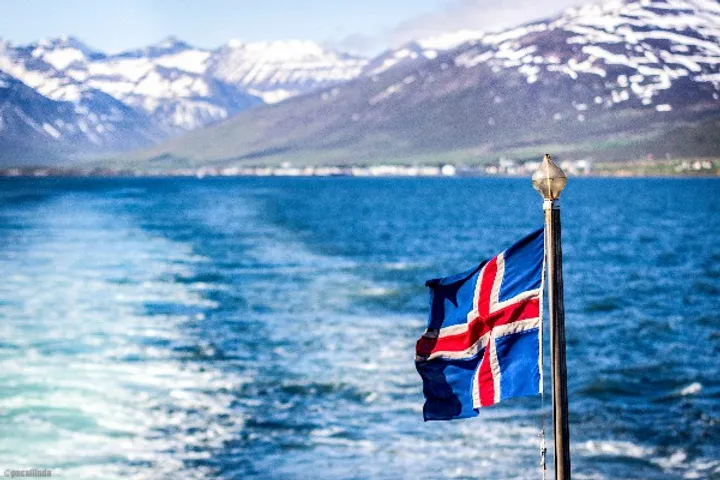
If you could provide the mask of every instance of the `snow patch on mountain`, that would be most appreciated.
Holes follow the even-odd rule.
[[[482,39],[485,35],[485,33],[481,31],[463,29],[456,32],[451,32],[423,39],[416,42],[425,49],[432,50],[438,50],[442,51],[454,49],[461,44]]]
[[[483,35],[461,46],[454,60],[455,65],[470,68],[487,65],[496,73],[504,69],[512,69],[523,75],[531,85],[545,76],[557,73],[564,74],[576,81],[580,75],[592,75],[605,79],[607,93],[600,103],[610,105],[626,102],[633,98],[649,106],[676,82],[686,79],[714,84],[718,91],[716,74],[720,71],[720,8],[717,3],[705,0],[627,1],[613,1],[568,9],[557,19],[527,25],[501,32]],[[672,111],[664,106],[657,111]]]
[[[12,76],[0,71],[0,103],[4,106],[0,111],[0,120],[1,130],[0,143],[30,150],[54,149],[58,151],[72,149],[86,150],[96,148],[137,147],[150,144],[160,139],[155,130],[142,125],[143,118],[131,109],[111,97],[97,91],[86,91],[74,102],[52,100]]]
[[[204,73],[207,67],[206,64],[211,55],[210,52],[202,50],[188,50],[186,51],[180,52],[159,57],[155,60],[155,63],[166,68],[173,68],[196,74],[200,74]]]
[[[314,42],[298,40],[244,43],[238,40],[232,40],[213,53],[208,60],[208,73],[214,77],[247,90],[260,97],[267,103],[273,103],[298,94],[350,80],[358,76],[368,61],[364,58],[327,50]]]

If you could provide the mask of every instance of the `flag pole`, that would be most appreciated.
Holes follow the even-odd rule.
[[[546,154],[539,169],[533,174],[532,181],[534,187],[542,196],[544,200],[543,204],[545,227],[545,247],[550,323],[552,394],[552,405],[553,415],[555,480],[569,480],[571,476],[569,438],[567,378],[562,266],[561,232],[559,196],[567,181],[566,175],[552,160],[550,155]]]

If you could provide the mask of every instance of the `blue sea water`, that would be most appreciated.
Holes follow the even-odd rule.
[[[50,468],[54,476],[78,479],[144,478],[343,479],[540,478],[539,433],[543,411],[539,397],[512,400],[481,412],[479,419],[423,423],[421,386],[413,363],[415,342],[424,329],[427,312],[426,279],[462,271],[542,225],[541,201],[526,179],[281,179],[45,179],[0,179],[0,469]],[[620,479],[720,478],[720,181],[708,179],[571,179],[562,202],[573,473],[576,479]]]

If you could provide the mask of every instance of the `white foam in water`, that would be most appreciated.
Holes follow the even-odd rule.
[[[680,390],[680,395],[684,396],[697,394],[701,391],[703,387],[701,383],[697,382],[694,382]]]
[[[416,263],[404,262],[400,261],[398,262],[391,262],[384,264],[384,268],[388,270],[406,270],[419,268],[425,265],[420,263]]]
[[[711,472],[720,473],[720,460],[696,459],[689,461],[687,453],[681,449],[677,449],[668,454],[666,453],[661,454],[656,448],[639,445],[631,442],[610,440],[608,441],[589,441],[579,444],[576,452],[583,456],[589,455],[596,456],[624,457],[645,460],[656,465],[666,472],[678,475],[682,472],[682,478],[704,478]]]
[[[155,280],[162,276],[187,273],[195,262],[203,262],[185,245],[149,236],[112,214],[101,214],[80,202],[61,200],[37,210],[18,214],[25,227],[19,240],[5,247],[0,258],[0,271],[14,273],[0,283],[0,355],[0,464],[5,468],[51,468],[53,475],[79,479],[116,478],[208,477],[209,472],[203,468],[188,469],[185,461],[209,456],[208,448],[218,447],[241,428],[243,419],[229,414],[224,424],[210,420],[220,413],[229,413],[230,396],[217,392],[241,384],[242,380],[207,366],[203,369],[179,363],[166,345],[183,339],[183,323],[197,321],[195,313],[171,313],[153,316],[144,315],[143,306],[147,301],[206,310],[216,308],[191,286]]]
[[[396,294],[395,286],[390,283],[378,283],[363,275],[363,269],[354,261],[336,256],[325,256],[312,252],[289,232],[266,223],[243,198],[243,212],[234,212],[233,221],[254,227],[254,232],[242,231],[248,249],[243,251],[264,272],[272,272],[279,275],[263,281],[245,281],[243,287],[247,298],[254,302],[265,301],[273,310],[261,317],[270,337],[263,341],[280,346],[274,348],[276,366],[288,377],[280,382],[285,389],[305,392],[294,395],[292,408],[308,401],[308,416],[290,420],[316,424],[305,437],[312,447],[293,451],[278,449],[266,451],[263,458],[252,458],[257,469],[271,471],[277,478],[346,478],[450,478],[483,476],[498,478],[509,474],[524,479],[539,473],[539,415],[528,410],[489,409],[481,413],[481,418],[457,422],[422,422],[422,383],[414,367],[414,344],[425,325],[425,315],[410,316],[382,313],[364,314],[355,302],[365,297],[383,298]],[[265,399],[254,405],[261,420],[281,422],[287,407]],[[295,432],[283,429],[275,433],[264,430],[249,434],[259,440],[272,441],[274,434],[281,443]],[[524,421],[515,417],[518,411],[524,415]],[[238,399],[247,406],[252,399]],[[312,393],[325,388],[330,393]],[[204,217],[205,222],[213,222],[213,217]],[[403,263],[393,267],[409,268]]]
[[[375,297],[383,297],[395,295],[397,294],[397,290],[389,288],[377,286],[363,288],[358,291],[358,296]]]
[[[408,333],[422,331],[425,318],[393,315],[363,315],[347,308],[358,295],[387,296],[394,291],[392,285],[369,284],[351,260],[318,256],[277,229],[265,230],[262,244],[253,250],[253,257],[277,268],[291,267],[307,276],[300,289],[290,281],[274,285],[272,294],[290,301],[265,320],[280,338],[292,338],[305,346],[302,355],[281,347],[279,356],[289,363],[288,370],[302,373],[307,380],[292,385],[311,387],[316,379],[357,392],[360,400],[337,405],[325,400],[322,427],[310,431],[314,449],[293,453],[292,460],[282,460],[286,452],[265,461],[280,475],[299,476],[296,465],[314,465],[322,458],[327,466],[326,478],[342,478],[343,469],[352,464],[352,474],[360,478],[392,478],[398,476],[421,478],[534,478],[539,476],[539,419],[536,410],[521,407],[495,408],[482,411],[480,418],[465,421],[422,423],[422,392],[411,358],[416,338]],[[706,475],[720,464],[701,459],[690,460],[684,449],[660,453],[655,448],[624,441],[592,441],[578,444],[577,456],[626,457],[646,460],[672,475]],[[684,394],[698,393],[700,384],[693,384],[683,389]],[[597,472],[581,478],[594,479],[609,478]],[[301,320],[299,311],[312,320]],[[340,465],[333,474],[333,465]]]
[[[594,455],[601,455],[624,456],[634,458],[646,458],[653,454],[653,449],[637,445],[630,442],[622,441],[588,441],[581,445],[584,453]]]
[[[156,237],[113,213],[105,213],[84,202],[63,200],[26,209],[21,231],[0,252],[0,272],[11,272],[0,287],[0,466],[53,467],[53,475],[74,478],[211,478],[218,472],[195,466],[195,460],[221,466],[223,477],[253,477],[252,472],[268,472],[264,478],[539,478],[539,400],[515,401],[482,411],[480,418],[454,422],[422,422],[422,385],[413,365],[414,343],[424,327],[426,314],[405,315],[384,311],[381,302],[403,286],[374,280],[363,262],[313,252],[291,232],[269,224],[248,199],[224,194],[213,198],[213,208],[185,206],[189,225],[177,225],[201,231],[193,239],[211,259],[200,256],[185,243],[164,238],[161,224]],[[576,442],[572,450],[578,466],[591,457],[594,465],[612,464],[625,457],[650,463],[669,477],[706,478],[720,467],[718,461],[694,458],[691,448],[666,450],[631,442],[603,440]],[[203,358],[228,347],[228,360],[186,361],[172,347],[190,345]],[[191,280],[214,267],[225,284]],[[703,388],[698,382],[677,391],[696,396]],[[241,299],[235,312],[217,298]],[[239,368],[232,349],[250,358]],[[195,330],[229,343],[218,346]],[[577,478],[611,478],[592,471]],[[416,267],[400,263],[387,268],[402,270]],[[205,221],[207,234],[197,227]]]

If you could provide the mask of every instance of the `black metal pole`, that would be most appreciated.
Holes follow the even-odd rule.
[[[569,441],[569,427],[565,328],[562,265],[561,228],[559,204],[557,200],[546,202],[545,215],[545,224],[550,326],[553,422],[554,429],[555,457],[555,479],[560,480],[569,480],[571,476]]]

